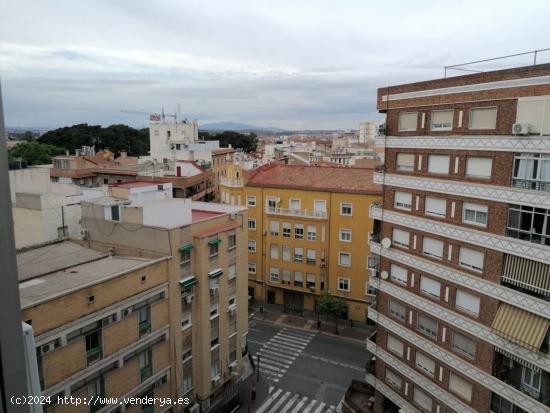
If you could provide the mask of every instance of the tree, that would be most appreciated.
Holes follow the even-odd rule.
[[[257,136],[254,132],[245,134],[234,131],[224,131],[220,133],[211,133],[207,131],[199,131],[199,138],[203,140],[219,140],[222,147],[227,147],[230,145],[234,148],[241,148],[245,152],[251,152],[257,150],[258,140]]]
[[[27,161],[28,165],[48,164],[52,163],[51,159],[53,156],[62,155],[66,150],[63,148],[45,144],[41,144],[35,141],[30,142],[21,142],[8,151],[8,156],[9,160],[22,159]]]
[[[339,297],[334,296],[327,292],[323,292],[317,300],[317,311],[319,314],[323,314],[329,317],[334,317],[335,321],[335,334],[339,334],[338,325],[338,320],[344,311],[346,307],[343,299]]]

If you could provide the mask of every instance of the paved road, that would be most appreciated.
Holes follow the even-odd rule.
[[[364,369],[368,355],[363,343],[289,327],[284,327],[265,321],[253,320],[249,326],[248,344],[251,354],[260,356],[260,373],[271,383],[270,395],[264,404],[256,411],[260,413],[285,412],[291,413],[306,412],[317,413],[331,411],[338,405],[352,379],[364,380]]]

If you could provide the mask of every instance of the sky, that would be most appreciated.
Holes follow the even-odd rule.
[[[181,116],[203,123],[229,121],[292,129],[357,129],[360,121],[381,118],[375,109],[377,87],[442,77],[447,65],[550,47],[550,4],[547,0],[507,1],[364,1],[284,0],[271,1],[97,0],[0,0],[0,76],[7,127],[58,127],[81,123],[109,125],[119,123],[140,126],[147,125],[147,115],[122,113],[122,109],[144,112],[175,112],[179,106]],[[529,65],[533,57],[523,56],[471,68],[482,69]],[[539,62],[550,62],[550,52],[540,53]]]

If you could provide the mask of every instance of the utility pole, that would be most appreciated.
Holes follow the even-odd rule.
[[[257,371],[256,369],[257,377],[257,382],[259,382],[260,376],[260,357],[261,357],[259,353],[256,353],[257,357]]]
[[[0,84],[0,212],[0,227],[4,228],[0,233],[0,261],[2,268],[0,275],[0,281],[2,285],[0,289],[0,413],[14,412],[21,413],[30,411],[30,405],[12,403],[12,397],[24,397],[30,395],[26,373],[21,315],[14,235],[13,230],[12,210],[7,157],[1,88]]]

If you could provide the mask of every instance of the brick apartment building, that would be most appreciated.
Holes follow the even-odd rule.
[[[376,305],[369,309],[369,317],[377,326],[377,333],[366,344],[375,361],[366,379],[375,390],[370,401],[372,411],[479,412],[550,412],[550,404],[550,135],[550,65],[538,65],[379,88],[377,110],[387,115],[386,136],[376,138],[376,145],[385,149],[385,168],[374,175],[374,182],[383,185],[383,203],[370,208],[370,217],[376,220],[369,248],[380,257],[379,266],[373,265],[370,286],[378,290]]]

